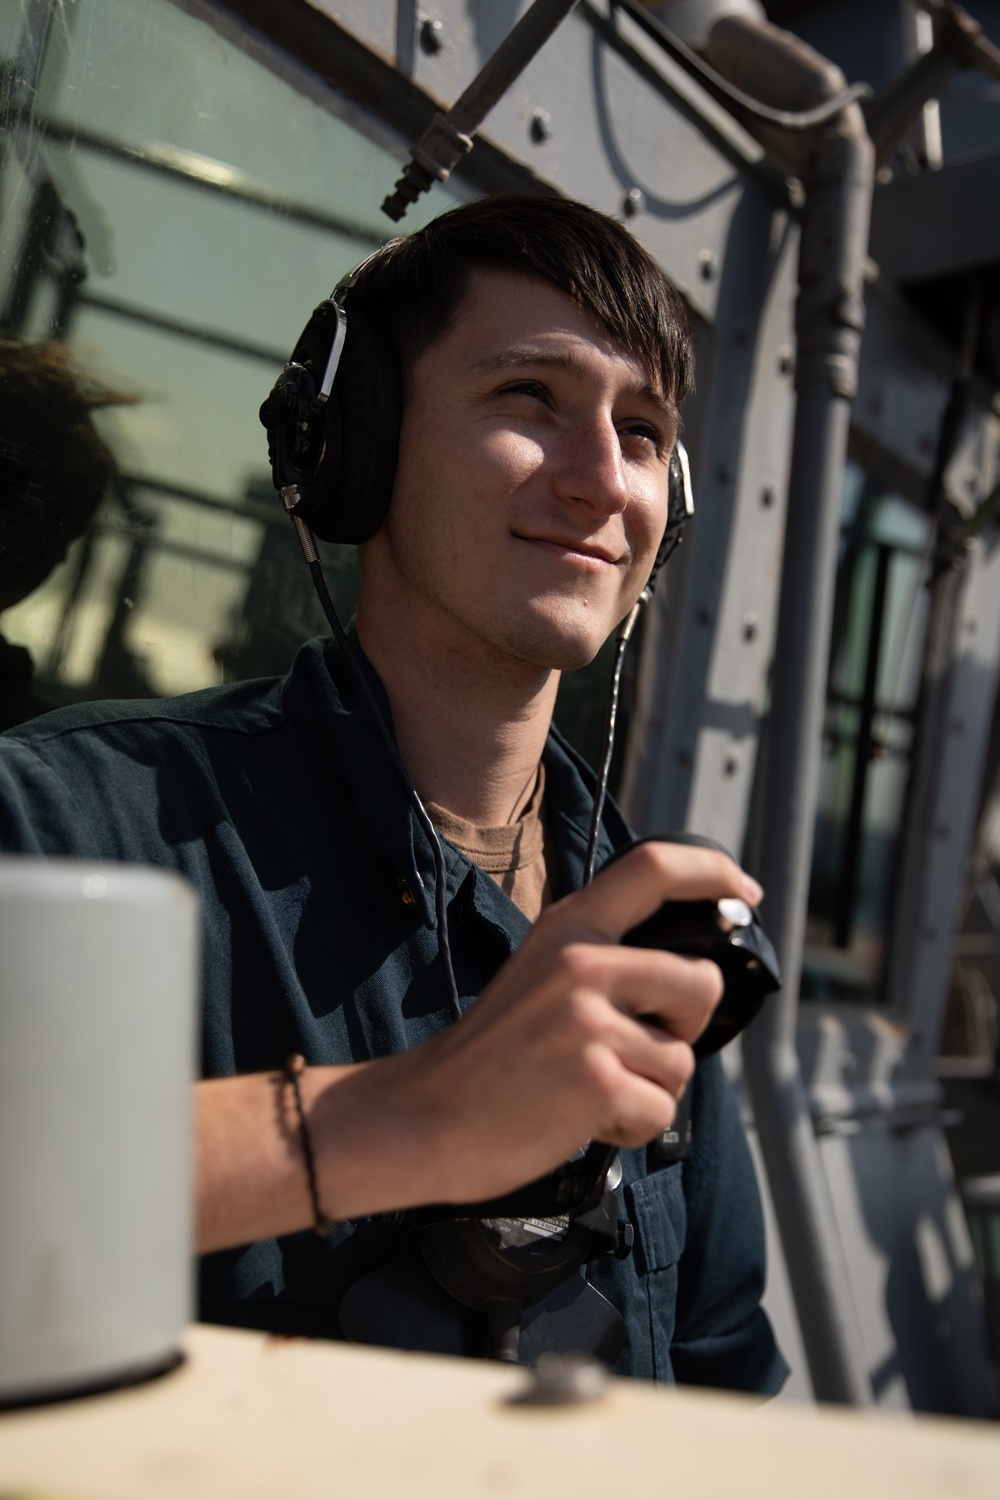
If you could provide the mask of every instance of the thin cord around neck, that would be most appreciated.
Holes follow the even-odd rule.
[[[448,921],[446,869],[443,850],[438,834],[411,780],[374,697],[359,660],[333,605],[319,559],[309,557],[307,552],[307,563],[322,606],[335,636],[357,681],[378,733],[401,782],[408,801],[431,847],[435,870],[435,905],[438,929],[439,950],[445,973],[449,1005],[454,1020],[461,1020],[463,1015],[451,955]]]

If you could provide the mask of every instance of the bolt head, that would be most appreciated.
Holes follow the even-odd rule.
[[[430,17],[426,17],[421,20],[419,32],[419,43],[422,51],[429,56],[435,56],[443,50],[445,43],[444,27],[441,21]]]
[[[533,144],[542,144],[551,137],[551,116],[543,109],[536,109],[532,114],[529,126],[529,134]]]
[[[632,187],[625,193],[623,201],[623,212],[626,218],[631,218],[636,216],[644,210],[646,202],[644,193],[637,187]]]
[[[541,1355],[531,1377],[530,1385],[508,1399],[517,1404],[548,1406],[575,1405],[597,1400],[605,1395],[607,1384],[607,1369],[597,1361],[579,1353],[560,1354],[547,1352]]]

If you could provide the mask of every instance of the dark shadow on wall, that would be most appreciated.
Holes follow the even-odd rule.
[[[961,1217],[942,1133],[934,1126],[899,1132],[877,1125],[865,1126],[845,1142],[865,1228],[873,1246],[883,1256],[886,1269],[883,1308],[895,1348],[871,1374],[877,1397],[895,1377],[901,1378],[914,1411],[981,1417],[992,1415],[981,1290],[972,1262],[964,1259],[955,1231]],[[851,1260],[851,1244],[844,1245]]]

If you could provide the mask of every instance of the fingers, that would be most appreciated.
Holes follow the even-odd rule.
[[[708,960],[687,958],[665,951],[580,943],[567,946],[560,954],[550,981],[556,990],[571,995],[590,995],[608,1000],[615,1009],[630,1016],[654,1021],[679,1040],[692,1045],[705,1029],[724,990],[723,976],[717,965]]]
[[[488,1125],[490,1141],[503,1134],[511,1177],[522,1181],[547,1169],[568,1146],[590,1137],[625,1146],[641,1145],[669,1126],[694,1065],[692,1047],[707,1025],[724,989],[720,968],[709,961],[658,950],[618,945],[622,934],[653,914],[665,900],[711,900],[731,896],[756,904],[763,893],[726,854],[693,846],[650,842],[629,852],[585,889],[548,908],[516,954],[501,969],[461,1023],[427,1044],[429,1090],[416,1081],[415,1096],[441,1137],[452,1142],[446,1155],[455,1172],[447,1195],[474,1196],[484,1187],[472,1168],[483,1159],[479,1147],[467,1154],[474,1165],[460,1171],[454,1136],[475,1145]],[[446,1123],[434,1123],[446,1100]],[[466,1124],[452,1131],[459,1116]]]
[[[620,1034],[616,1040],[615,1051],[618,1058],[631,1075],[644,1079],[666,1092],[676,1101],[694,1073],[695,1059],[691,1046],[657,1026],[639,1021],[623,1020]]]
[[[592,884],[552,910],[568,926],[580,924],[605,941],[617,942],[624,933],[653,914],[664,901],[717,899],[727,896],[737,897],[757,906],[764,894],[757,882],[743,872],[730,857],[718,851],[652,840],[638,846],[596,877]]]
[[[637,1147],[644,1145],[673,1123],[676,1113],[677,1103],[694,1071],[694,1058],[690,1048],[681,1042],[658,1040],[650,1033],[648,1053],[639,1046],[633,1057],[634,1067],[628,1067],[620,1056],[609,1053],[604,1060],[608,1076],[602,1094],[604,1109],[595,1133],[601,1139],[618,1146]],[[628,1021],[628,1027],[638,1035],[645,1028]]]

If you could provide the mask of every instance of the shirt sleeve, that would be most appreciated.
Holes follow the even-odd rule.
[[[763,1218],[754,1167],[734,1096],[718,1055],[701,1062],[696,1073],[692,1147],[682,1169],[687,1210],[687,1237],[678,1270],[677,1316],[671,1355],[677,1382],[700,1386],[718,1386],[766,1395],[777,1394],[789,1374],[760,1301],[767,1276]]]

